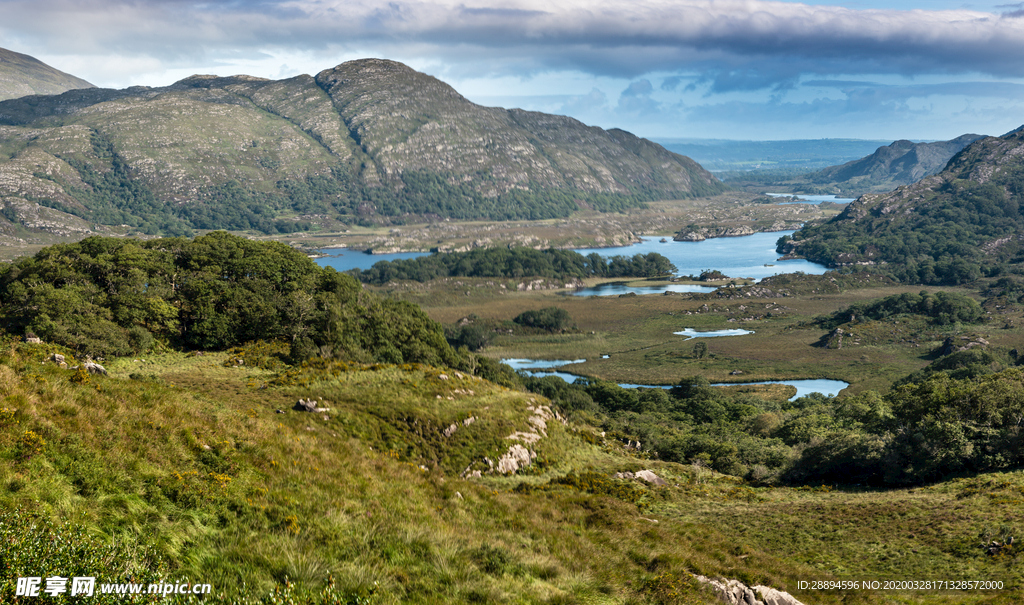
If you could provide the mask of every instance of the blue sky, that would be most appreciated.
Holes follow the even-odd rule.
[[[806,3],[753,0],[423,0],[230,0],[147,2],[143,0],[0,0],[0,47],[28,54],[102,87],[163,86],[195,73],[244,74],[277,79],[304,73],[313,74],[347,60],[373,56],[397,60],[446,81],[474,102],[570,115],[588,124],[622,128],[646,137],[757,139],[842,138],[936,140],[967,133],[1002,134],[1024,123],[1024,2],[889,1],[859,0]]]

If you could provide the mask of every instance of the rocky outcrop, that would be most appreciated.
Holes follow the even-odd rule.
[[[699,575],[693,576],[701,583],[709,587],[720,600],[731,605],[803,605],[803,603],[788,593],[769,587],[758,585],[750,587],[737,580],[728,580],[723,578],[713,579]]]
[[[319,402],[313,399],[304,399],[300,398],[296,404],[291,408],[296,411],[320,413],[329,412],[329,408],[323,407],[320,406]]]
[[[636,479],[645,481],[648,483],[659,486],[667,485],[667,482],[652,471],[647,469],[634,472],[627,471],[615,473],[612,478],[630,480]]]
[[[940,348],[940,354],[943,356],[977,347],[985,347],[989,345],[989,342],[983,338],[976,336],[967,336],[955,337],[951,336],[946,338]]]

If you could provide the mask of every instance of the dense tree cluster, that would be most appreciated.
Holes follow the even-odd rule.
[[[608,260],[596,253],[585,256],[571,250],[491,247],[456,253],[438,253],[413,259],[382,261],[360,274],[360,280],[366,283],[378,285],[397,280],[411,280],[423,282],[442,277],[490,277],[516,279],[524,277],[538,277],[558,279],[597,277],[654,277],[672,274],[677,269],[667,258],[657,253],[638,254],[631,257],[615,256]]]
[[[54,245],[0,270],[0,320],[4,329],[17,335],[30,330],[45,340],[91,355],[128,355],[145,349],[156,340],[189,349],[221,349],[249,341],[281,339],[290,343],[293,359],[318,355],[363,361],[408,362],[453,365],[458,362],[440,327],[414,305],[382,298],[367,292],[351,277],[317,265],[303,254],[281,243],[255,242],[219,231],[193,239],[173,238],[144,241],[95,237],[73,244]]]
[[[568,384],[556,377],[522,378],[527,389],[549,397],[566,408],[586,413],[609,435],[629,435],[662,459],[678,462],[706,464],[721,472],[744,476],[754,481],[799,484],[852,484],[897,485],[926,483],[957,473],[991,471],[1024,465],[1024,437],[1019,429],[1024,421],[1024,399],[1020,386],[1024,379],[1024,368],[1012,366],[1012,361],[978,350],[958,353],[937,360],[925,371],[912,375],[884,394],[869,392],[841,399],[814,395],[787,402],[768,401],[749,395],[731,395],[713,387],[702,377],[687,378],[671,389],[626,389],[612,383],[584,379]]]
[[[568,328],[571,320],[570,314],[565,310],[558,307],[547,307],[542,309],[523,312],[513,319],[513,322],[522,326],[535,328],[552,332],[558,332]]]
[[[978,302],[966,295],[953,292],[937,292],[933,294],[922,290],[919,294],[906,293],[855,304],[834,313],[819,322],[829,329],[845,324],[862,322],[868,320],[881,320],[900,315],[915,315],[927,318],[932,323],[938,325],[948,325],[956,323],[978,323],[984,320],[985,314]]]

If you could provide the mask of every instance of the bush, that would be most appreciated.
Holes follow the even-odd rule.
[[[568,326],[571,320],[568,311],[557,307],[548,307],[538,310],[533,310],[522,313],[513,319],[514,323],[527,327],[531,327],[546,330],[550,332],[562,331]]]

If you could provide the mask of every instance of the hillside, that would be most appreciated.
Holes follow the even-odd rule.
[[[249,229],[270,233],[406,220],[409,215],[496,220],[562,217],[578,210],[616,211],[656,199],[691,197],[719,193],[724,186],[695,162],[623,131],[588,127],[572,118],[474,105],[441,81],[392,61],[370,59],[346,63],[318,74],[277,81],[248,77],[194,76],[164,88],[133,87],[125,90],[87,89],[58,95],[0,102],[0,197],[4,204],[2,232],[14,236],[27,229],[59,231],[81,219],[99,225],[120,225],[144,233],[184,234],[193,229]],[[56,211],[45,226],[27,218],[41,206]]]
[[[0,101],[33,95],[56,95],[72,89],[93,88],[92,84],[74,76],[60,71],[30,56],[5,49],[0,48]]]
[[[973,143],[954,156],[942,172],[886,194],[866,194],[852,203],[838,216],[823,224],[809,226],[780,241],[779,252],[804,257],[836,267],[875,265],[910,283],[941,284],[967,283],[983,275],[1000,275],[1023,260],[1018,254],[1024,226],[1020,205],[1024,191],[1024,131],[1019,129],[1000,137],[986,137]]]
[[[940,172],[952,157],[966,146],[983,137],[975,134],[965,134],[951,140],[927,143],[915,143],[905,140],[894,141],[891,145],[879,147],[872,155],[837,166],[833,166],[807,175],[801,179],[819,187],[823,187],[845,193],[887,192],[901,185],[908,185],[926,177]]]

